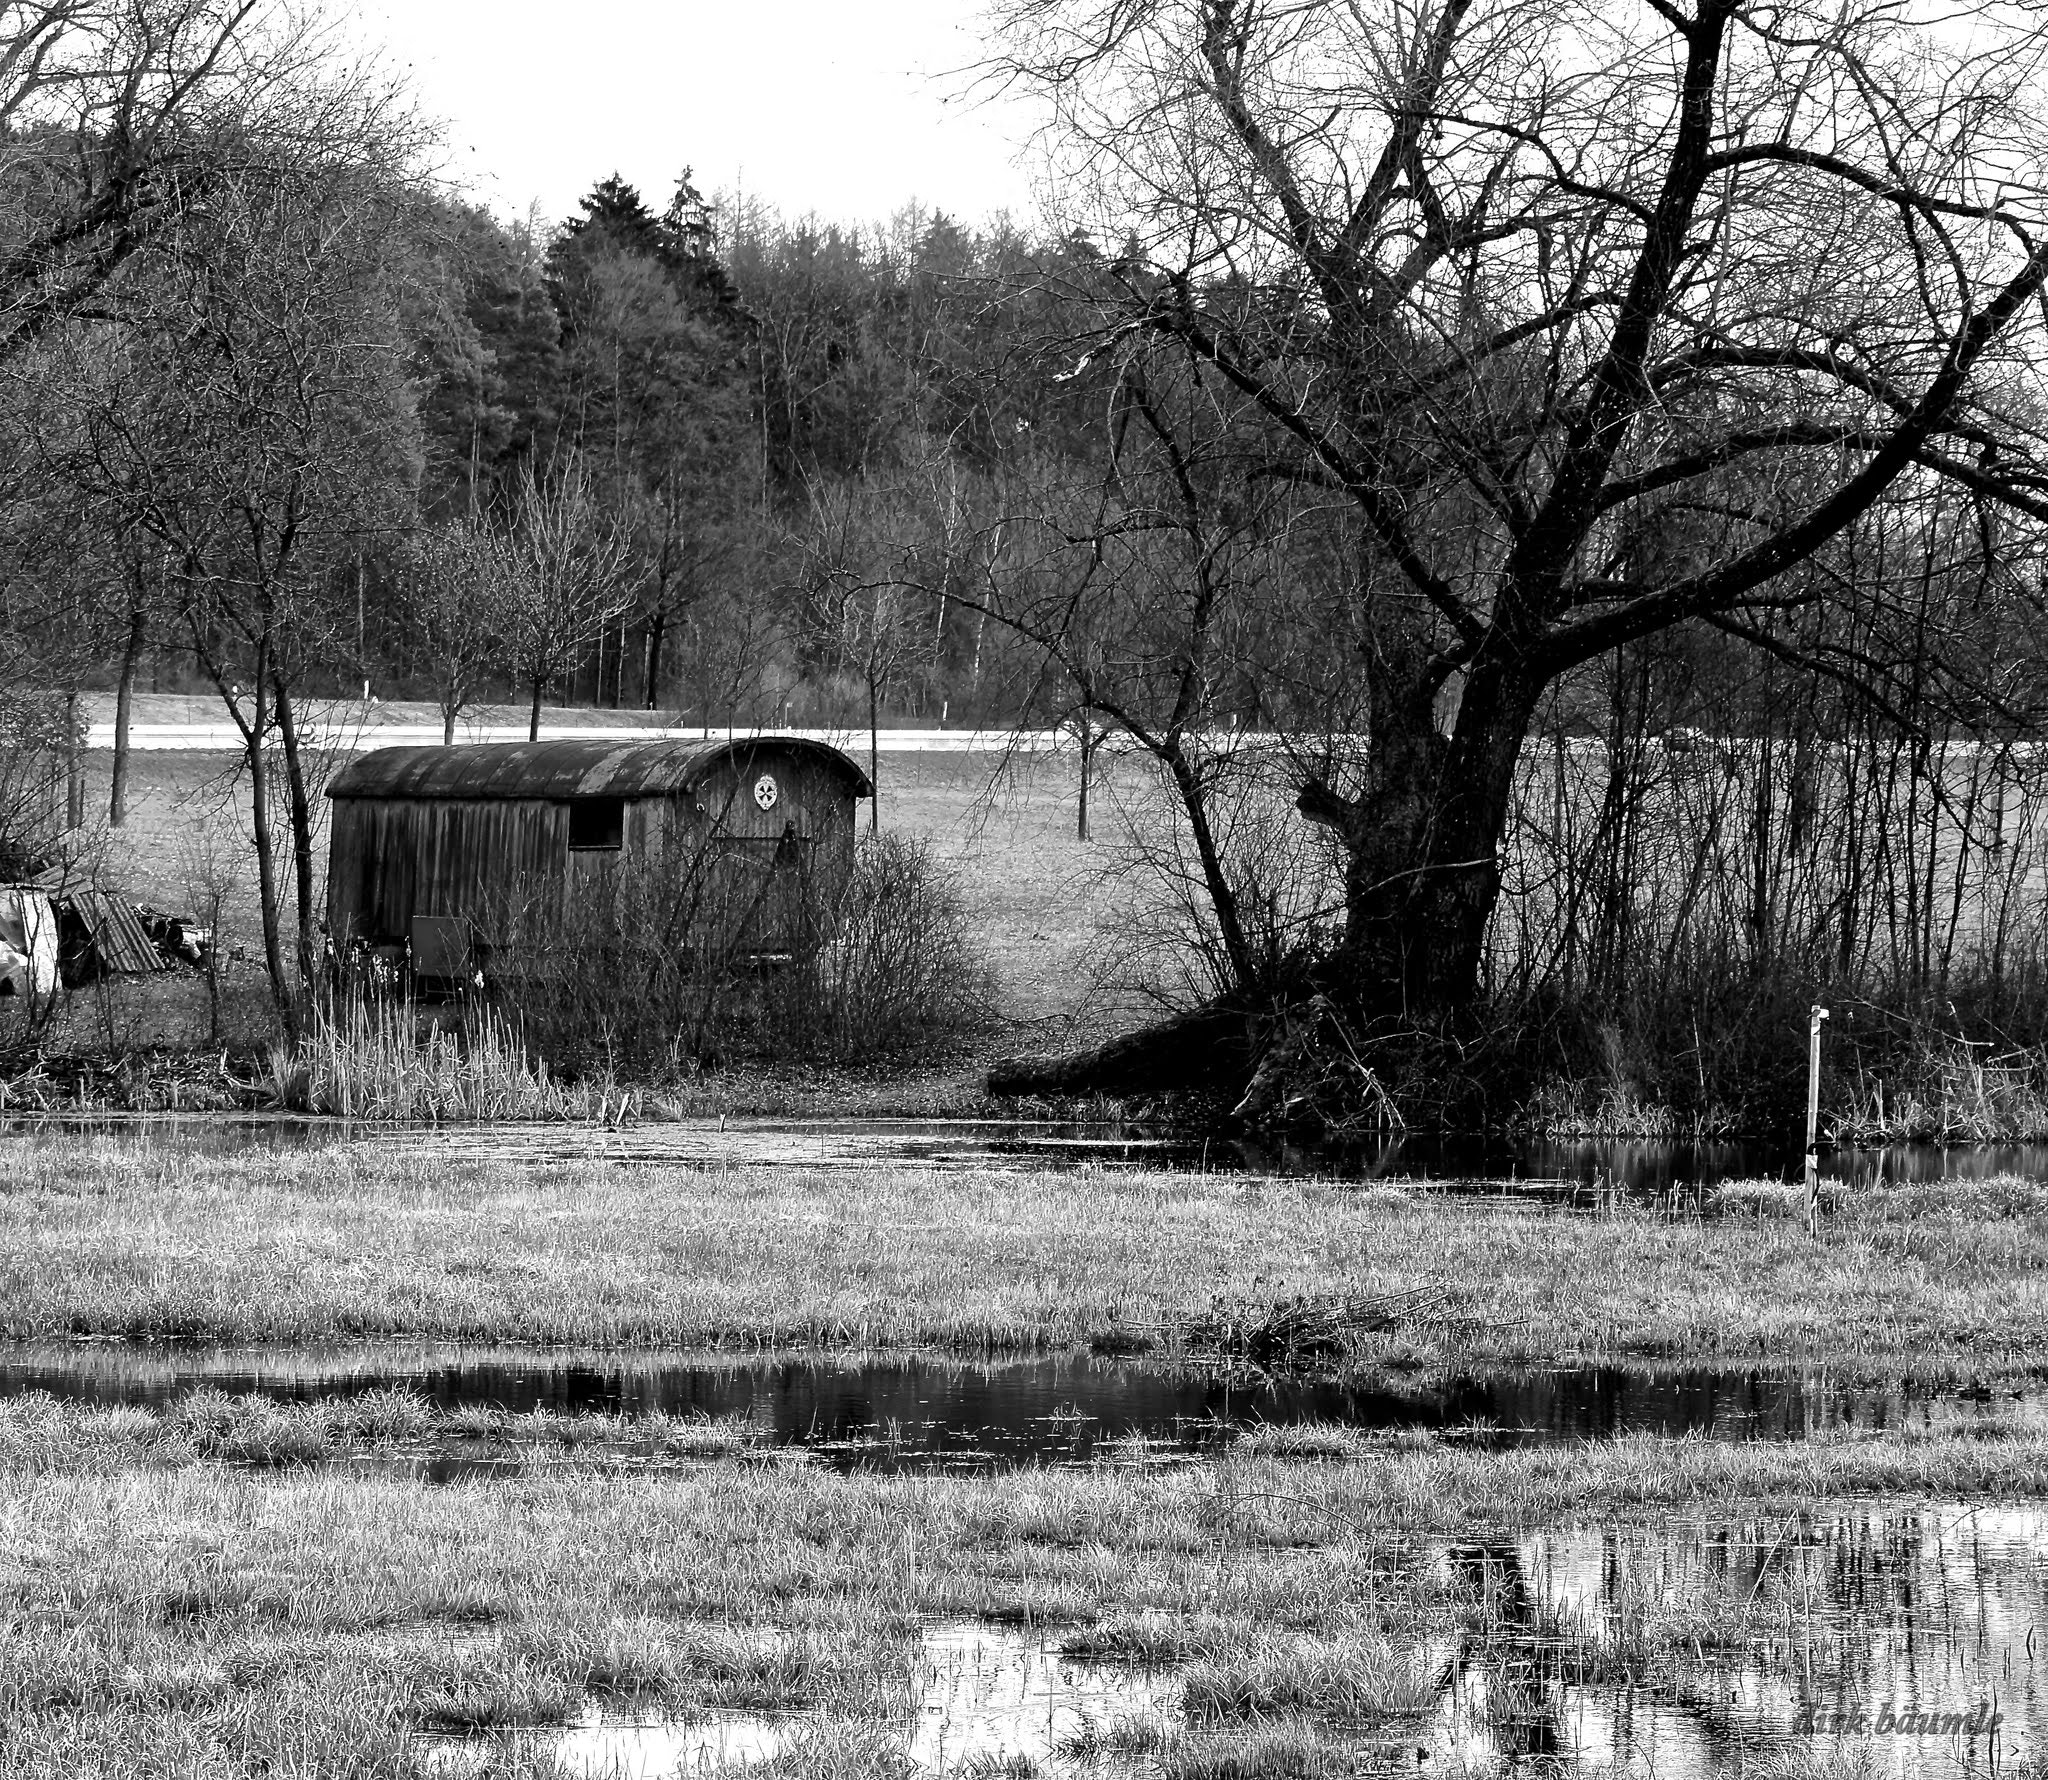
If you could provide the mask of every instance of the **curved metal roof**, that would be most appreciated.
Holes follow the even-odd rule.
[[[355,757],[330,782],[326,795],[336,799],[451,800],[558,800],[585,797],[637,798],[685,793],[730,757],[745,763],[758,754],[800,754],[836,770],[857,798],[873,794],[869,779],[849,757],[833,747],[805,738],[769,735],[728,740],[677,741],[579,740],[381,748]]]

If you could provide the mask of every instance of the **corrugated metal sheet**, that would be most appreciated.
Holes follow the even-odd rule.
[[[103,968],[121,974],[150,974],[171,968],[146,932],[133,908],[98,890],[72,894],[70,904],[89,932],[92,944]]]
[[[386,748],[358,756],[331,781],[326,794],[332,799],[547,800],[598,797],[638,798],[688,793],[719,767],[735,764],[743,773],[753,762],[798,758],[829,768],[857,798],[872,794],[866,775],[848,756],[822,743],[799,737],[758,737],[739,740],[636,742],[579,741]]]

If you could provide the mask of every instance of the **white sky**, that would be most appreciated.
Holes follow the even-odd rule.
[[[955,73],[980,58],[977,0],[359,0],[358,31],[409,76],[426,112],[445,121],[450,173],[507,218],[537,199],[548,220],[561,219],[596,181],[617,170],[659,211],[686,164],[705,194],[742,189],[785,213],[861,223],[881,220],[914,199],[972,223],[1006,208],[1023,221],[1033,211],[1031,179],[1018,150],[1029,127],[1021,109],[979,104]]]

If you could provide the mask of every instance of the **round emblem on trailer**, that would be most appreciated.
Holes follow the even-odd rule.
[[[764,773],[758,778],[754,787],[754,798],[759,808],[765,812],[773,809],[779,799],[779,788],[773,774]]]

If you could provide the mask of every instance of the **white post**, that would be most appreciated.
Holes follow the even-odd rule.
[[[1817,1233],[1818,1195],[1818,1159],[1817,1152],[1822,1023],[1829,1018],[1829,1009],[1815,1004],[1810,1011],[1809,1034],[1809,1071],[1805,1161],[1805,1189],[1807,1220],[1810,1234]]]

